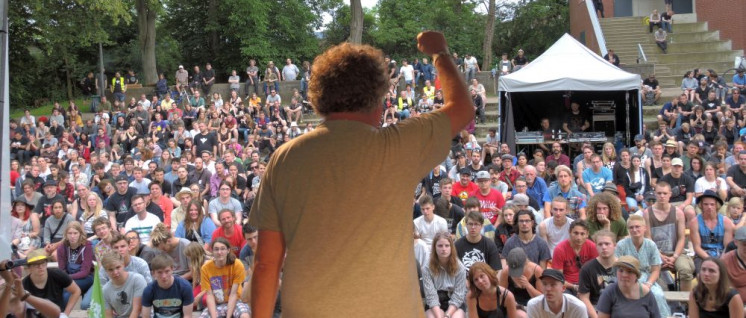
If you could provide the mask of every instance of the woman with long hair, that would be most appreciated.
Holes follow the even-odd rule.
[[[499,224],[496,229],[495,234],[494,240],[498,250],[498,254],[502,253],[503,248],[508,239],[516,233],[518,227],[516,226],[515,217],[518,211],[515,205],[511,204],[503,206],[502,212],[498,217],[498,222]]]
[[[642,164],[641,157],[636,154],[631,157],[631,165],[626,174],[626,180],[624,180],[623,184],[626,195],[627,208],[630,214],[635,212],[641,208],[645,208],[644,199],[644,193],[651,190],[651,180],[647,171]]]
[[[602,192],[593,196],[590,200],[587,207],[588,229],[589,237],[593,237],[596,232],[605,229],[615,234],[618,241],[629,235],[625,220],[623,219],[619,199],[607,192]]]
[[[713,120],[708,118],[705,122],[703,129],[701,133],[704,137],[706,143],[711,145],[714,144],[715,139],[718,135],[718,129],[715,125]]]
[[[505,288],[499,286],[496,273],[490,266],[483,262],[478,262],[473,264],[469,270],[468,275],[469,290],[466,297],[467,309],[470,318],[501,318],[505,317],[510,318],[518,317],[517,304],[512,292]]]
[[[34,206],[29,204],[21,197],[15,199],[12,204],[11,216],[21,220],[21,238],[12,241],[12,245],[17,247],[17,250],[19,258],[25,258],[28,253],[29,252],[41,246],[41,229],[39,217],[39,214],[32,212]]]
[[[711,162],[706,162],[703,169],[704,175],[695,180],[694,198],[699,198],[703,194],[705,190],[713,190],[720,198],[724,200],[727,198],[728,186],[724,179],[717,175],[717,167]],[[692,163],[694,162],[694,158],[692,158]]]
[[[228,310],[233,309],[232,316],[239,318],[250,318],[250,310],[248,305],[239,300],[241,294],[242,286],[245,276],[245,271],[243,265],[231,251],[231,246],[227,239],[220,237],[213,241],[210,246],[213,253],[213,259],[206,262],[201,268],[201,288],[205,293],[204,298],[206,299],[207,309],[203,311],[201,317],[209,317],[228,316]]]
[[[83,296],[81,304],[81,309],[86,310],[89,306],[92,294],[88,292],[94,281],[93,276],[94,272],[93,268],[94,250],[91,242],[87,240],[82,226],[80,222],[74,221],[68,224],[64,231],[64,238],[61,245],[57,248],[58,264],[58,268],[69,275],[79,287]],[[69,297],[69,293],[64,293],[65,300]]]
[[[58,247],[61,245],[64,238],[64,229],[68,223],[74,221],[72,216],[69,215],[66,210],[66,204],[61,201],[56,201],[52,203],[51,208],[52,214],[45,220],[42,232],[42,243],[45,249],[46,254],[53,260],[57,259],[56,254]]]
[[[736,230],[742,226],[746,225],[746,218],[743,217],[744,205],[742,200],[738,197],[733,197],[728,201],[727,206],[727,215],[732,220]]]
[[[614,146],[611,142],[606,142],[603,146],[602,154],[601,156],[603,164],[605,167],[614,172],[614,166],[618,160],[616,150]]]
[[[459,260],[453,239],[449,233],[445,232],[441,232],[436,234],[433,238],[429,263],[422,268],[422,277],[426,303],[426,315],[428,318],[437,317],[444,317],[464,318],[463,306],[466,293],[466,269]]]
[[[690,169],[684,172],[686,174],[693,180],[696,180],[703,176],[704,172],[704,166],[703,168],[704,161],[702,158],[697,155],[696,155],[691,158],[690,159]]]
[[[735,119],[726,117],[722,122],[719,132],[720,135],[724,136],[729,148],[732,148],[734,141],[739,138],[739,134],[738,130],[735,126]],[[730,112],[732,114],[731,110],[726,110],[726,114]]]
[[[186,246],[184,253],[189,261],[189,269],[191,272],[193,277],[192,282],[194,300],[194,309],[199,310],[205,307],[204,293],[201,289],[201,268],[208,259],[204,247],[198,243],[193,242]]]
[[[528,164],[528,160],[527,155],[523,152],[519,152],[516,156],[517,160],[516,169],[521,173],[519,174],[524,175],[524,170],[525,168]]]
[[[701,265],[698,277],[698,283],[694,289],[690,294],[688,304],[690,318],[710,317],[725,318],[740,318],[744,317],[744,304],[738,291],[731,287],[725,264],[721,259],[715,258],[708,258],[703,261]]]
[[[206,213],[200,200],[191,200],[187,206],[183,208],[186,211],[184,220],[180,222],[174,233],[177,238],[184,238],[191,242],[196,242],[203,246],[209,245],[211,242],[211,236],[216,227],[214,223]]]
[[[80,205],[83,211],[78,214],[77,220],[82,223],[85,236],[90,240],[98,239],[93,228],[93,223],[96,218],[108,218],[106,211],[104,210],[102,201],[98,194],[92,192],[88,192],[84,199],[80,200]]]

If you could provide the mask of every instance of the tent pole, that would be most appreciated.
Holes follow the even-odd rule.
[[[630,95],[629,97],[629,92],[628,90],[625,94],[626,114],[626,141],[629,145],[630,137],[630,108],[629,101]]]
[[[497,140],[498,140],[502,142],[501,126],[502,128],[501,121],[501,104],[502,106],[501,99],[501,91],[498,90],[497,93],[498,102],[497,105],[498,109],[497,110]]]

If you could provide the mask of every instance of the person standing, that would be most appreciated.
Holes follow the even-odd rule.
[[[275,152],[264,175],[251,212],[250,224],[260,230],[251,295],[253,317],[269,317],[273,309],[278,288],[279,271],[284,262],[282,290],[283,314],[307,317],[378,315],[424,317],[420,295],[412,292],[419,285],[411,270],[415,265],[410,244],[392,246],[389,242],[411,240],[412,234],[411,213],[400,213],[411,209],[411,195],[404,191],[416,183],[447,155],[451,139],[473,118],[474,112],[464,85],[448,52],[444,36],[436,32],[425,32],[418,35],[419,50],[432,56],[440,77],[446,99],[446,107],[384,129],[377,128],[383,111],[381,101],[389,86],[382,53],[370,47],[345,43],[330,49],[316,59],[309,89],[310,104],[326,120],[312,132],[291,140]],[[324,289],[326,273],[349,278],[339,282],[334,291],[309,298],[309,292]],[[384,306],[368,301],[384,294],[390,301]],[[338,211],[360,211],[360,205],[368,207],[363,218],[356,213],[340,215]],[[346,156],[337,156],[330,161],[325,149],[344,152]],[[284,167],[304,166],[302,180],[298,173]],[[359,251],[372,248],[378,252],[368,255]],[[314,217],[306,217],[310,206],[314,207]],[[367,147],[360,148],[359,140],[366,140]],[[353,275],[353,271],[365,271],[367,275]],[[322,187],[326,189],[327,196],[316,190]],[[326,257],[331,254],[337,255],[333,260]],[[336,222],[327,222],[333,216]],[[371,166],[371,161],[381,163]]]

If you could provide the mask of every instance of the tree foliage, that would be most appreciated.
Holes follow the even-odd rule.
[[[168,80],[173,81],[174,70],[181,64],[191,71],[192,67],[210,62],[216,70],[219,81],[224,81],[232,68],[241,72],[253,58],[263,67],[269,60],[281,65],[286,57],[295,61],[312,60],[323,49],[350,39],[350,13],[349,0],[24,0],[9,2],[11,106],[19,108],[31,105],[35,99],[46,98],[61,100],[77,94],[76,82],[88,72],[98,70],[98,43],[103,43],[105,67],[109,76],[115,71],[133,70],[142,76],[144,67],[166,73]],[[364,9],[362,42],[376,46],[395,59],[418,57],[415,35],[424,30],[444,31],[452,52],[475,55],[481,63],[488,54],[498,56],[502,51],[514,55],[518,48],[523,48],[532,59],[541,53],[568,29],[568,0],[428,0],[381,0],[373,9]],[[143,60],[143,38],[139,35],[137,3],[146,4],[155,14],[155,64]],[[497,11],[493,43],[484,48],[485,34],[489,34],[486,1],[497,1]],[[329,18],[326,25],[323,18],[326,14]]]

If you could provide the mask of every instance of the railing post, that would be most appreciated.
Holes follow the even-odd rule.
[[[592,24],[597,41],[601,56],[605,56],[607,53],[606,43],[595,8],[593,1],[589,0],[585,1],[591,23]]]

